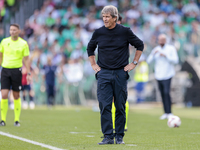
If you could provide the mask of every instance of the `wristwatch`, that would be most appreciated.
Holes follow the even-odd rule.
[[[136,61],[131,62],[135,65],[137,65],[139,63]]]
[[[31,75],[30,71],[28,74],[27,72],[27,75]]]

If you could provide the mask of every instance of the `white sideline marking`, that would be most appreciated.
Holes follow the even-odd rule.
[[[136,146],[138,145],[132,144],[125,144],[128,146]]]
[[[86,135],[86,137],[94,137],[96,136],[90,135]]]
[[[193,132],[189,134],[200,134],[200,132],[195,132],[197,133]]]
[[[23,138],[13,135],[6,133],[0,131],[0,135],[6,136],[12,138],[20,140],[26,142],[36,145],[40,145],[39,146],[53,150],[65,150],[63,149],[62,149],[48,145],[41,143],[30,140]]]

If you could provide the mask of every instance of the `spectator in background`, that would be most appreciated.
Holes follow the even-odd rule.
[[[153,10],[155,11],[151,14],[149,19],[151,20],[149,20],[152,27],[156,27],[164,23],[165,19],[165,18],[161,12],[159,11],[161,10],[155,9],[157,10]]]
[[[31,86],[31,83],[28,83],[26,79],[27,77],[27,70],[25,66],[23,64],[22,71],[22,87],[23,99],[23,103],[22,105],[23,109],[27,109],[28,107],[27,97],[27,93],[28,93],[29,99],[29,105],[30,109],[34,109],[35,108],[34,97],[34,93]]]
[[[199,56],[200,52],[199,53],[200,45],[200,26],[197,21],[193,21],[192,24],[192,31],[190,36],[190,40],[191,42],[194,46],[194,56],[197,57]]]
[[[200,0],[197,0],[197,4],[200,9]]]
[[[145,60],[145,56],[143,55],[142,54],[139,60],[137,68],[135,69],[134,78],[135,83],[136,81],[136,86],[135,88],[137,92],[137,103],[145,102],[144,101],[144,90],[145,86],[148,81],[149,70],[148,65]]]
[[[14,6],[15,2],[15,0],[6,0],[6,4],[10,7]]]
[[[99,8],[106,6],[108,4],[107,0],[94,0],[95,6],[97,7],[101,7]]]
[[[52,17],[52,12],[50,12],[48,17],[47,18],[45,24],[48,25],[46,26],[50,28],[54,26],[53,25],[56,23],[56,19]]]
[[[28,20],[31,25],[34,21],[35,19],[36,21],[36,23],[40,25],[44,25],[45,23],[45,21],[48,15],[47,14],[44,9],[44,8],[43,6],[40,12],[38,9],[35,10],[33,15],[28,19]]]
[[[118,7],[118,0],[108,0],[108,4],[106,5],[112,5],[116,7]]]
[[[128,10],[126,14],[127,18],[132,19],[138,19],[140,17],[140,13],[136,7],[136,5],[135,7],[134,5],[130,7],[132,8]]]
[[[78,60],[78,56],[77,59],[70,59],[68,60],[68,64],[65,64],[62,69],[63,69],[63,72],[68,82],[68,83],[72,84],[70,83],[77,83],[81,81],[83,77],[83,66],[81,62],[80,64],[79,58]]]
[[[4,32],[3,28],[0,27],[0,43],[4,37]]]
[[[47,59],[47,66],[46,64],[43,68],[43,72],[44,76],[43,75],[46,85],[47,101],[47,105],[49,106],[53,106],[55,103],[55,86],[56,74],[56,70],[57,66],[52,65],[52,57],[48,56]]]
[[[193,11],[194,12],[198,14],[199,12],[199,8],[197,4],[196,4],[194,0],[189,0],[189,3],[184,5],[182,9],[182,12],[185,14],[192,15]]]
[[[32,23],[30,23],[29,27],[34,30],[34,33],[38,35],[39,35],[42,29],[41,30],[41,25],[36,22],[36,19],[34,19]]]
[[[76,59],[81,60],[84,55],[83,52],[84,51],[80,48],[82,48],[82,44],[80,43],[79,42],[76,46],[76,47],[72,52],[70,56],[71,59]]]
[[[0,1],[0,23],[2,23],[5,15],[6,13],[6,9],[4,5],[4,1],[2,1],[4,0]]]
[[[1,0],[0,3],[0,11],[4,6],[4,0]]]
[[[28,19],[25,24],[24,31],[27,38],[29,38],[33,35],[34,31],[30,26]]]
[[[160,11],[161,10],[169,14],[170,13],[172,12],[173,8],[171,4],[169,4],[168,0],[162,0],[160,7]]]
[[[170,23],[174,23],[178,24],[181,20],[181,16],[176,13],[174,12],[176,11],[172,11],[169,15],[167,21]]]
[[[12,109],[13,111],[14,107],[14,102],[13,91],[11,89],[8,96],[9,104],[10,109]]]
[[[161,120],[166,119],[174,115],[171,112],[171,103],[170,90],[171,80],[174,75],[175,75],[174,64],[177,64],[178,62],[178,57],[177,52],[174,46],[167,44],[166,43],[167,38],[165,34],[160,34],[158,38],[159,46],[157,46],[153,49],[151,53],[148,57],[147,59],[147,63],[151,63],[154,59],[155,61],[155,67],[154,65],[155,73],[155,77],[158,82],[158,86],[161,94],[164,110],[164,114],[160,117]]]

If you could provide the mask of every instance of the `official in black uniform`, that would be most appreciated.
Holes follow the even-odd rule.
[[[129,77],[128,72],[135,68],[144,48],[143,42],[132,32],[130,28],[120,25],[116,23],[118,19],[118,9],[114,6],[110,5],[104,7],[101,13],[103,17],[104,25],[93,33],[92,37],[88,44],[87,50],[90,62],[93,69],[96,73],[96,77],[98,81],[97,88],[97,95],[99,103],[100,110],[101,116],[101,125],[102,131],[104,135],[104,139],[98,145],[109,144],[114,144],[114,140],[112,119],[111,111],[113,96],[116,109],[116,118],[115,131],[116,133],[115,138],[116,144],[124,144],[123,139],[125,122],[126,118],[125,113],[125,105],[127,98],[127,81]],[[133,62],[129,63],[129,43],[137,49],[135,55]],[[98,59],[96,64],[95,56],[94,52],[97,46],[98,44]]]

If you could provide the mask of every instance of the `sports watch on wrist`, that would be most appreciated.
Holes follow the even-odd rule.
[[[135,65],[137,65],[139,63],[136,61],[131,62]]]
[[[30,71],[28,74],[27,72],[27,75],[31,75]]]

